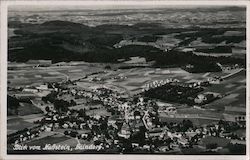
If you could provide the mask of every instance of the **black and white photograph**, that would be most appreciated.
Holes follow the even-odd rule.
[[[6,106],[0,106],[6,108],[6,148],[7,155],[21,155],[78,154],[82,155],[86,154],[137,155],[247,155],[246,109],[247,99],[246,79],[247,67],[247,31],[247,5],[189,5],[174,5],[168,4],[136,5],[132,3],[128,5],[114,4],[76,5],[63,5],[59,3],[51,5],[7,5],[7,59]]]

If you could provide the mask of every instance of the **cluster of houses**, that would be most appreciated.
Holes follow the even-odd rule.
[[[65,88],[60,90],[61,92],[65,91],[73,96],[83,97],[101,103],[108,111],[110,110],[117,111],[110,117],[106,116],[104,117],[97,114],[87,117],[85,113],[81,113],[80,110],[68,109],[67,112],[61,113],[56,110],[52,107],[48,110],[43,119],[35,122],[39,124],[38,128],[18,133],[8,137],[9,142],[17,144],[38,137],[41,132],[50,132],[56,129],[63,129],[65,135],[80,139],[87,139],[95,144],[102,143],[108,143],[109,148],[113,143],[117,145],[124,140],[131,140],[135,134],[143,132],[146,141],[144,145],[139,145],[139,142],[132,142],[132,146],[137,149],[141,147],[147,150],[154,148],[154,150],[158,150],[167,151],[184,147],[189,147],[207,136],[212,136],[230,139],[236,139],[239,141],[245,141],[245,136],[241,137],[230,134],[230,123],[211,125],[198,128],[196,127],[190,127],[186,132],[180,132],[166,126],[163,126],[158,120],[158,112],[164,112],[171,115],[176,113],[177,109],[173,106],[161,106],[153,100],[142,98],[144,97],[135,97],[127,99],[122,98],[120,94],[106,86],[101,86],[88,91],[79,89]],[[161,86],[170,83],[174,85],[188,85],[188,87],[197,87],[192,84],[187,84],[181,83],[176,79],[169,79],[165,80],[155,81],[145,86],[145,90]],[[215,93],[205,93],[197,96],[196,103],[203,103],[219,95]],[[39,86],[39,89],[48,89],[48,86]],[[161,146],[155,145],[160,142]],[[166,147],[161,148],[164,144]]]
[[[210,102],[216,99],[221,97],[222,96],[218,93],[212,92],[205,92],[207,93],[198,94],[196,98],[194,100],[195,103],[198,104],[205,104]]]
[[[150,90],[150,89],[160,87],[166,84],[173,82],[179,82],[179,80],[178,79],[174,79],[170,78],[171,79],[161,80],[155,80],[149,83],[148,83],[143,86],[142,92]]]
[[[43,97],[47,95],[53,91],[58,91],[58,88],[55,87],[53,88],[48,87],[48,84],[46,83],[44,84],[37,84],[37,86],[33,85],[34,86],[17,87],[8,87],[8,91],[15,91],[9,93],[10,95],[17,98],[18,99],[32,99],[39,98]]]
[[[8,135],[7,140],[8,143],[11,144],[18,144],[26,142],[33,139],[34,138],[38,137],[41,132],[44,131],[41,127],[40,125],[29,129],[26,128],[22,130],[20,130],[14,133]]]
[[[226,71],[229,70],[240,69],[241,67],[237,64],[233,65],[224,65],[222,66],[222,70]]]
[[[163,86],[167,84],[169,84],[173,86],[187,87],[190,88],[198,88],[204,86],[210,86],[208,85],[213,84],[214,81],[210,78],[208,80],[200,81],[189,83],[185,83],[181,82],[177,79],[168,78],[170,79],[162,80],[155,80],[142,86],[143,87],[142,92],[144,92],[154,88],[157,88]]]
[[[97,76],[93,76],[95,77],[88,77],[87,80],[91,82],[97,82],[107,80],[107,78],[99,77]],[[116,76],[110,77],[111,80],[124,80],[128,78],[126,76],[118,75]]]
[[[36,93],[46,91],[51,91],[55,90],[52,88],[48,88],[48,85],[46,84],[42,84],[38,86],[33,86],[25,88],[24,87],[22,91],[27,92]]]
[[[28,64],[33,65],[35,67],[48,67],[52,65],[52,60],[29,60],[25,63]]]
[[[226,136],[225,131],[222,127],[218,128],[218,125],[206,127],[195,129],[191,129],[187,132],[185,132],[185,136],[181,135],[180,133],[172,132],[167,128],[163,129],[159,126],[153,123],[152,119],[154,119],[155,115],[152,116],[153,110],[150,110],[150,103],[152,106],[152,102],[146,101],[143,97],[139,97],[137,102],[135,103],[131,101],[126,101],[126,102],[119,100],[119,94],[112,91],[107,88],[99,88],[94,90],[94,93],[90,94],[84,94],[85,96],[90,95],[87,97],[102,101],[104,105],[113,107],[118,109],[124,115],[115,117],[117,118],[111,117],[108,120],[108,125],[112,126],[117,129],[119,129],[115,122],[120,121],[122,125],[117,133],[118,137],[128,139],[133,135],[133,133],[140,130],[140,127],[146,127],[147,131],[145,134],[146,138],[156,138],[161,139],[166,136],[172,139],[177,139],[176,144],[180,145],[183,147],[188,146],[190,142],[190,139],[196,135],[203,135],[201,136],[195,136],[199,138],[194,141],[198,141],[206,136],[215,136],[222,137],[230,139],[230,136]],[[175,107],[171,106],[166,106],[164,111],[169,114],[175,114],[177,111]],[[241,137],[240,140],[244,140],[244,137]],[[220,96],[216,94],[212,96]],[[137,146],[136,142],[134,145]],[[143,147],[147,147],[147,145]]]
[[[211,84],[220,84],[222,80],[223,82],[223,79],[219,76],[214,76],[212,77],[207,78],[207,81]]]

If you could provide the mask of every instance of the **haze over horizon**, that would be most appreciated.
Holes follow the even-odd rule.
[[[29,7],[26,6],[28,5],[15,5],[9,6],[9,10],[10,12],[15,11],[13,12],[19,11],[17,12],[24,11],[71,11],[99,10],[129,10],[140,9],[144,10],[157,9],[184,9],[203,8],[246,8],[243,6],[217,6],[209,5],[211,6],[205,5],[123,5],[119,4],[117,5],[70,5],[29,5]]]

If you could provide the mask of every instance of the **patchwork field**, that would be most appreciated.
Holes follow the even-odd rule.
[[[71,63],[70,65],[64,66],[39,67],[35,68],[29,66],[17,67],[13,70],[9,70],[8,73],[8,78],[9,86],[22,86],[42,83],[47,82],[59,82],[65,80],[69,78],[72,80],[84,77],[86,75],[95,72],[102,71],[104,66],[100,65],[92,65],[94,64],[86,65],[81,65],[73,64],[76,66],[71,66]]]
[[[19,69],[8,71],[8,81],[10,82],[9,86],[33,85],[39,83],[68,80],[66,79],[77,80],[77,87],[82,88],[86,90],[90,90],[96,87],[100,87],[104,85],[120,93],[123,93],[129,96],[132,96],[140,92],[145,84],[153,82],[155,80],[163,80],[171,78],[181,80],[179,81],[189,83],[207,79],[208,77],[215,76],[225,76],[235,72],[234,70],[217,73],[189,73],[179,68],[147,68],[115,69],[104,69],[105,65],[96,63],[92,64],[71,62],[64,66],[57,66]],[[191,106],[187,107],[182,106],[178,107],[178,114],[197,114],[218,119],[223,118],[223,114],[226,106],[246,108],[246,71],[243,70],[227,78],[219,84],[214,84],[205,88],[203,92],[214,92],[219,93],[225,97],[214,101],[206,105],[205,106],[206,110],[195,109]],[[13,119],[8,119],[8,132],[12,132],[22,128],[29,127],[33,125],[29,119],[30,118],[22,118],[16,117]],[[78,105],[70,108],[79,109],[86,108],[88,115],[110,115],[103,107],[87,106],[83,102],[79,102]],[[214,120],[191,118],[194,123],[201,124],[216,121]],[[26,107],[20,107],[23,109],[24,115],[28,115],[29,112]],[[180,118],[176,118],[176,119],[164,117],[166,119],[176,121],[183,120]],[[117,68],[117,64],[110,64],[111,68]],[[95,78],[99,80],[94,81]],[[96,109],[89,109],[94,107]]]
[[[6,134],[10,134],[15,132],[19,130],[21,130],[25,128],[28,128],[36,126],[33,122],[42,118],[44,116],[41,114],[28,114],[30,115],[20,116],[8,116],[7,119],[7,131],[8,133]]]
[[[230,142],[230,140],[225,138],[221,138],[217,137],[208,136],[204,138],[203,138],[201,142],[202,145],[206,146],[206,145],[215,143],[218,144],[219,147],[223,147],[227,146]]]
[[[179,68],[170,68],[166,69],[154,68],[133,68],[131,69],[121,69],[114,71],[108,71],[108,72],[104,74],[100,74],[92,76],[93,77],[97,77],[103,79],[102,81],[94,82],[92,84],[93,85],[101,84],[110,85],[120,88],[120,91],[125,90],[131,94],[131,95],[135,94],[142,89],[142,88],[145,84],[153,82],[155,80],[163,80],[171,78],[174,79],[178,79],[182,82],[194,82],[200,80],[204,80],[208,78],[202,74],[191,74]],[[91,85],[91,83],[87,80],[79,82],[79,86],[86,87]],[[121,79],[115,79],[115,77],[125,77]]]
[[[211,92],[221,93],[223,95],[227,95],[221,99],[214,101],[206,105],[206,107],[215,109],[218,111],[223,111],[225,106],[243,107],[244,109],[246,106],[246,71],[242,71],[237,74],[232,76],[233,77],[229,77],[223,81],[219,84],[212,85],[212,86],[207,88],[204,92],[210,91]]]

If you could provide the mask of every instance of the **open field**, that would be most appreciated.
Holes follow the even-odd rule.
[[[192,118],[184,117],[180,118],[172,117],[167,117],[164,115],[162,116],[160,116],[160,118],[162,122],[166,122],[171,123],[169,122],[178,123],[184,121],[182,120],[187,120],[187,119],[191,120],[194,125],[199,126],[209,124],[217,123],[219,121],[217,120],[210,119],[196,118],[198,117]]]
[[[106,112],[108,111],[103,107],[101,108],[95,109],[86,111],[86,114],[89,115],[93,116],[97,115],[102,116],[111,116],[111,113],[110,112]]]
[[[22,118],[20,118],[16,117],[18,118],[9,119],[7,122],[7,127],[8,133],[12,133],[17,131],[20,130],[25,129],[23,128],[28,128],[34,126],[34,124],[26,121]]]
[[[79,104],[81,105],[75,105],[77,106],[68,107],[71,109],[80,110],[81,109],[92,110],[92,108],[95,109],[95,108],[98,109],[103,107],[103,106],[99,104],[95,105]]]
[[[72,80],[84,77],[85,76],[90,73],[101,71],[103,70],[102,66],[98,65],[88,64],[89,65],[81,64],[80,65],[74,64],[77,62],[71,62],[76,66],[71,66],[71,63],[67,66],[60,66],[40,67],[35,68],[31,67],[25,67],[21,69],[17,67],[13,70],[9,70],[8,72],[8,76],[9,86],[20,86],[36,84],[41,84],[45,82],[59,82],[65,80],[69,78]]]
[[[29,114],[31,115],[21,116],[8,116],[7,125],[7,130],[8,134],[15,132],[19,130],[21,130],[25,128],[28,128],[36,126],[33,122],[42,118],[43,115],[41,114]]]
[[[192,108],[181,108],[176,111],[180,114],[198,114],[203,115],[207,117],[216,118],[221,119],[219,118],[223,118],[223,117],[220,112],[219,114],[217,111],[203,110],[196,109]]]
[[[163,80],[171,78],[174,79],[178,79],[182,82],[193,82],[201,80],[206,80],[207,78],[208,77],[203,77],[204,74],[192,74],[185,71],[179,68],[168,68],[164,69],[158,68],[134,68],[130,69],[119,69],[115,71],[107,71],[107,73],[103,74],[94,75],[91,77],[97,77],[103,79],[102,81],[95,82],[91,82],[88,80],[82,80],[81,82],[77,82],[80,87],[87,88],[88,88],[92,86],[104,85],[102,84],[114,86],[119,91],[127,92],[132,95],[137,93],[141,91],[141,90],[145,84],[153,82],[155,80]],[[116,77],[126,77],[122,79],[113,79]]]
[[[18,109],[18,115],[22,116],[34,114],[39,114],[44,112],[39,108],[33,105],[34,104],[25,103],[21,103],[21,105]]]
[[[230,74],[226,72],[209,74],[203,73],[199,73],[195,74],[189,73],[179,68],[133,68],[131,69],[119,69],[115,71],[110,70],[106,70],[106,73],[102,73],[88,76],[93,78],[96,77],[103,79],[102,81],[92,83],[88,80],[82,80],[82,82],[89,84],[86,88],[94,84],[109,84],[120,87],[132,92],[136,90],[141,89],[144,84],[149,83],[155,80],[161,80],[169,78],[174,78],[178,79],[182,82],[194,82],[202,80],[207,80],[208,76],[215,75],[221,75],[219,76]],[[75,80],[83,77],[89,74],[96,72],[103,71],[104,64],[88,64],[90,63],[76,65],[75,62],[71,62],[64,66],[54,66],[48,67],[32,68],[17,70],[13,70],[8,72],[8,81],[10,82],[9,86],[32,85],[30,84],[37,83],[61,81],[68,79]],[[232,90],[231,86],[224,86],[227,85],[231,82],[244,84],[244,79],[245,77],[244,70],[236,75],[228,78],[226,82],[220,83],[226,85],[218,85],[210,87],[209,91],[228,91]],[[127,77],[123,79],[113,79],[120,76]],[[79,86],[84,86],[84,84]]]
[[[224,98],[212,102],[204,106],[211,109],[215,109],[218,111],[223,111],[225,106],[234,106],[246,108],[246,71],[242,71],[237,74],[232,76],[233,77],[229,77],[223,81],[219,84],[212,85],[212,86],[207,88],[204,92],[208,92],[206,91],[219,93],[223,95],[227,94],[226,95],[228,96],[222,97]]]
[[[230,142],[231,141],[225,138],[221,138],[217,137],[208,136],[204,138],[203,138],[201,142],[201,144],[205,146],[209,144],[215,143],[218,144],[218,147],[223,147],[227,146]]]

